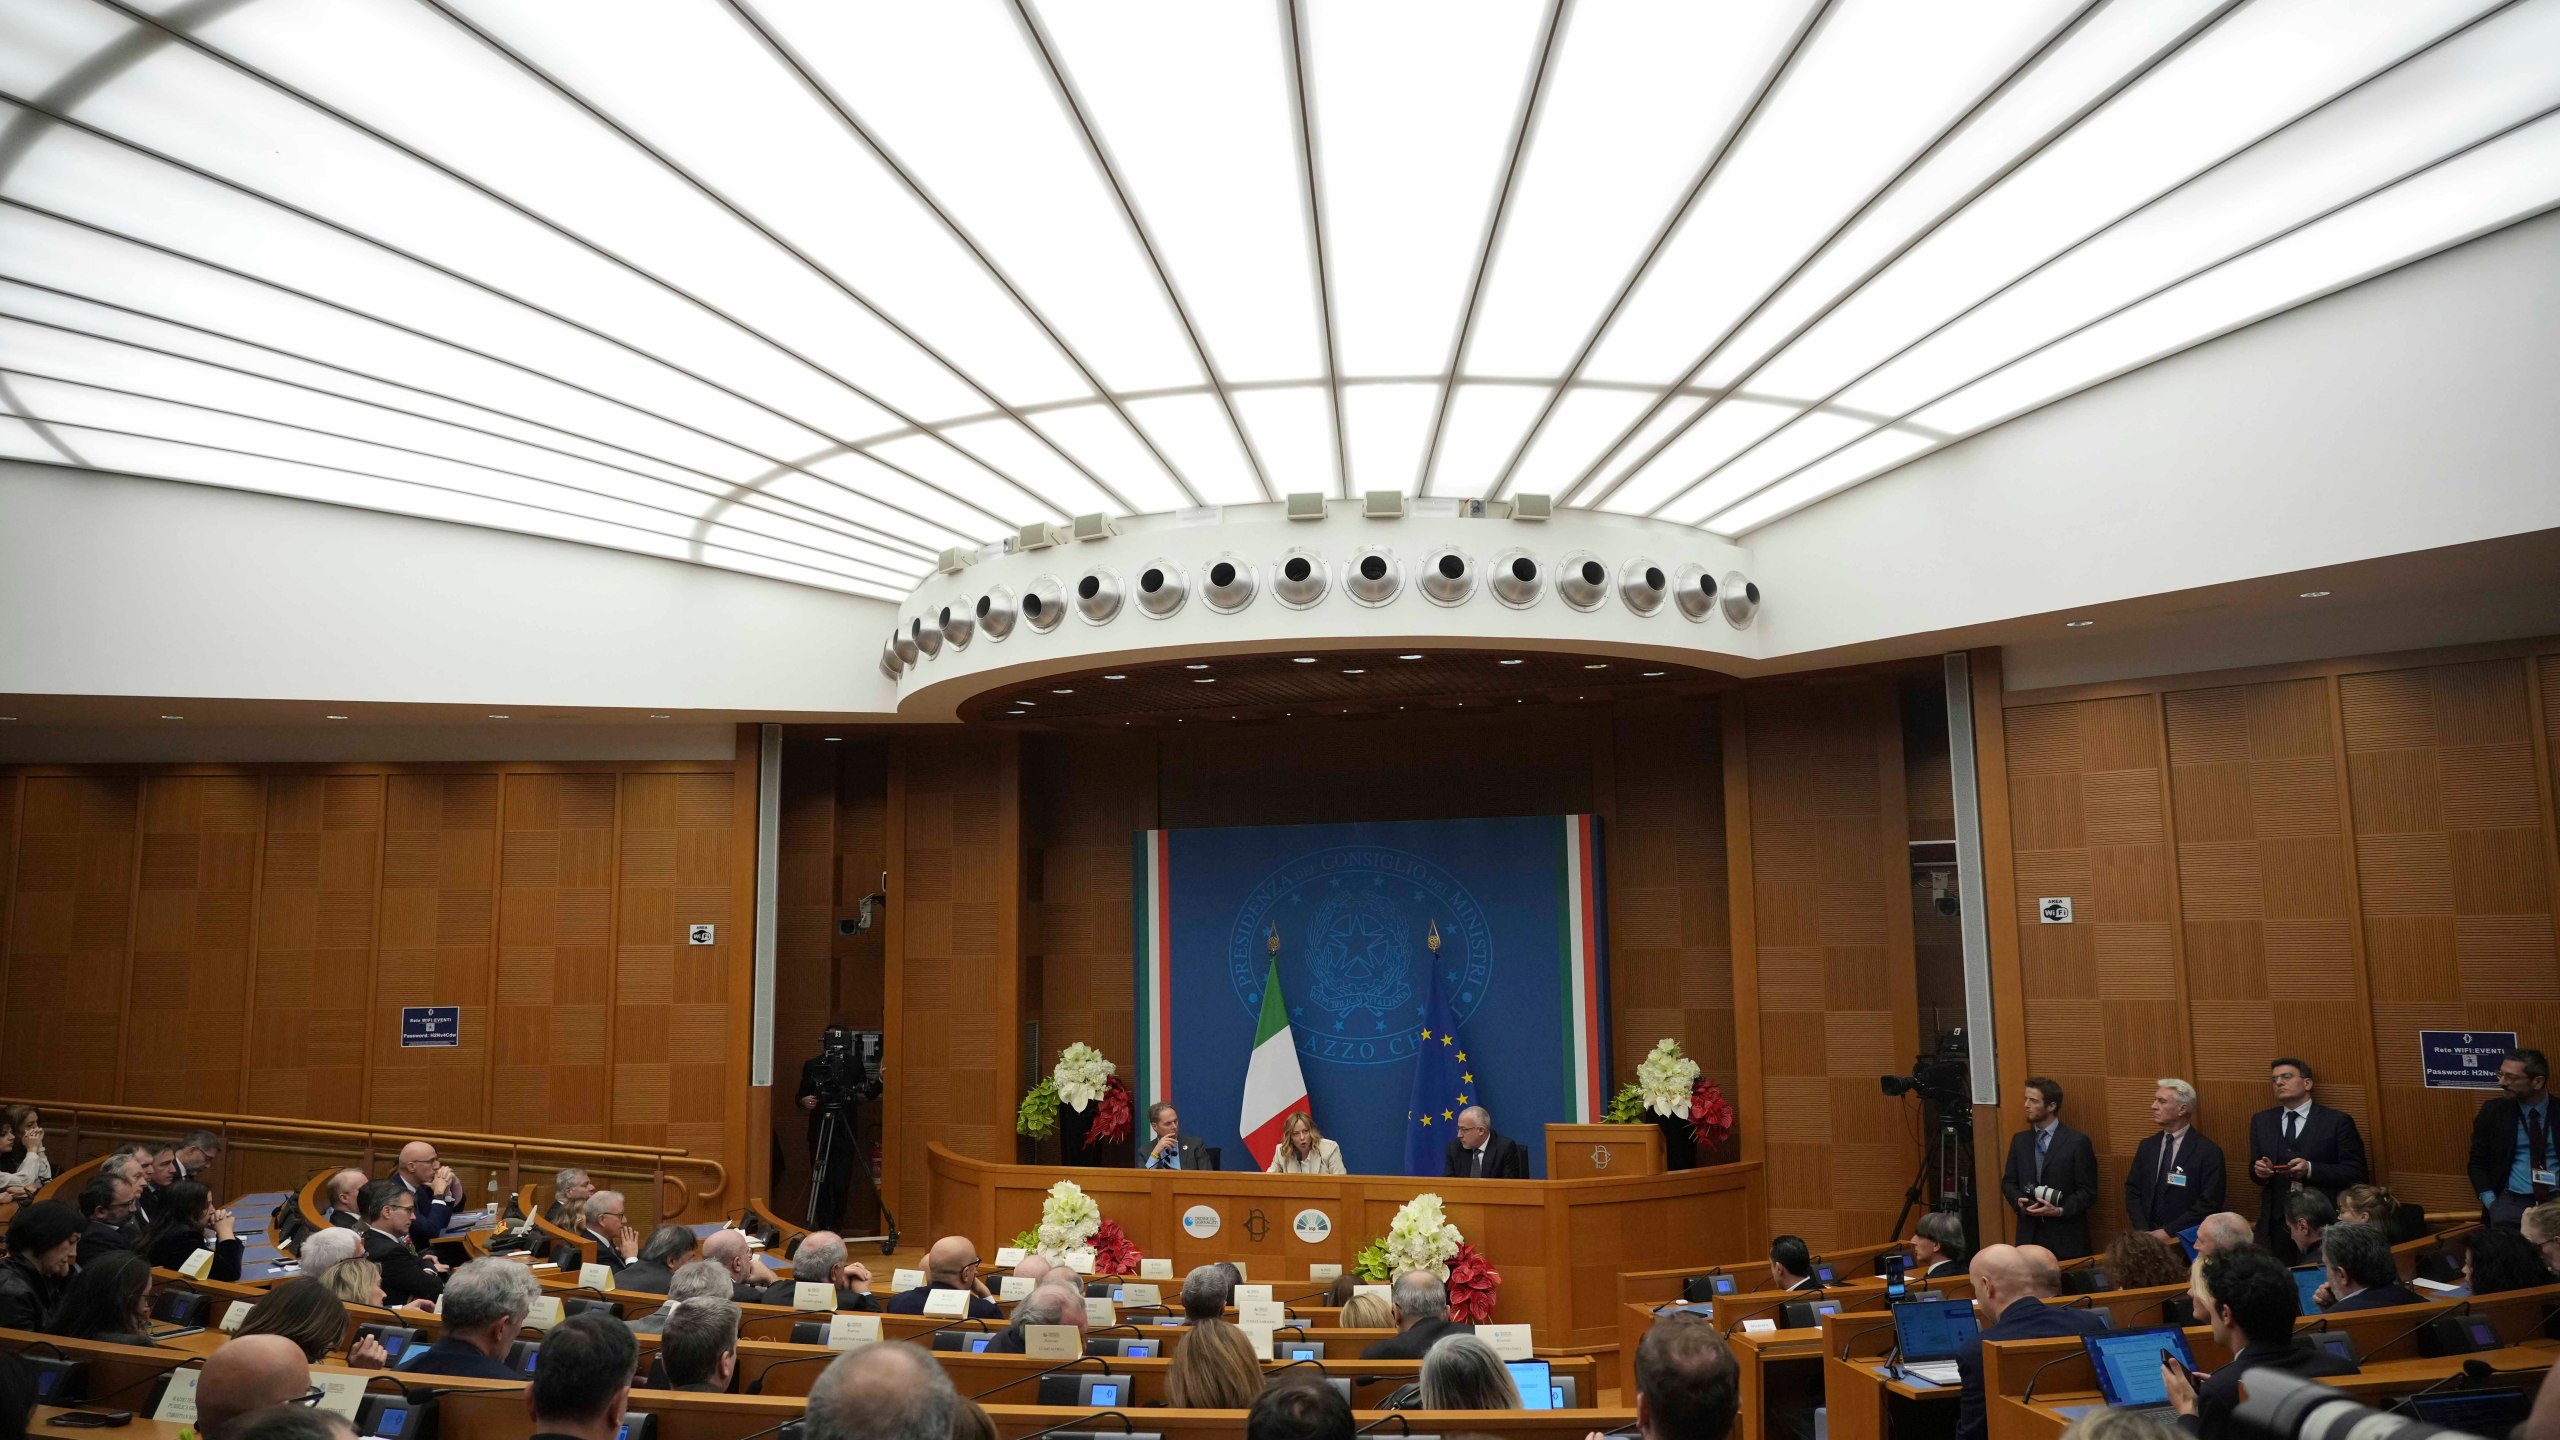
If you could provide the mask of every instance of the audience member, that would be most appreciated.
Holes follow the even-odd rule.
[[[380,1268],[383,1288],[390,1304],[403,1307],[417,1300],[435,1300],[441,1293],[444,1279],[428,1259],[410,1245],[411,1226],[417,1210],[414,1192],[396,1179],[368,1183],[359,1194],[359,1212],[367,1227],[362,1235],[365,1256]]]
[[[614,1288],[619,1291],[666,1294],[676,1269],[696,1257],[700,1244],[689,1227],[668,1222],[655,1227],[638,1249],[637,1257],[617,1274]]]
[[[1726,1440],[1736,1424],[1739,1402],[1740,1367],[1711,1319],[1692,1313],[1675,1313],[1653,1323],[1637,1347],[1633,1369],[1638,1427],[1645,1440]]]
[[[331,1176],[325,1187],[326,1207],[324,1218],[334,1227],[355,1231],[363,1229],[359,1209],[359,1196],[369,1178],[362,1169],[349,1168],[338,1171]]]
[[[1167,1402],[1177,1408],[1240,1409],[1250,1405],[1263,1386],[1261,1360],[1244,1332],[1220,1318],[1193,1322],[1192,1332],[1173,1350],[1167,1369]]]
[[[658,1354],[668,1381],[677,1391],[723,1393],[729,1391],[736,1364],[740,1319],[738,1305],[724,1298],[702,1298],[682,1304],[666,1321]]]
[[[299,1346],[282,1335],[262,1334],[234,1337],[207,1355],[198,1380],[194,1429],[203,1440],[234,1440],[239,1419],[268,1407],[301,1402],[312,1388],[309,1364]]]
[[[2184,1283],[2189,1277],[2189,1268],[2179,1250],[2158,1240],[2148,1232],[2129,1230],[2117,1236],[2107,1249],[2101,1264],[2110,1283],[2118,1289],[2133,1289]]]
[[[1964,1275],[1966,1257],[1969,1253],[1962,1217],[1947,1211],[1930,1211],[1919,1218],[1909,1243],[1913,1275],[1922,1280]]]
[[[2149,1112],[2157,1132],[2141,1142],[2124,1176],[2127,1225],[2148,1231],[2165,1243],[2176,1244],[2179,1233],[2225,1207],[2225,1160],[2219,1145],[2192,1125],[2198,1100],[2193,1086],[2181,1078],[2163,1078],[2157,1083]]]
[[[1779,1235],[1772,1241],[1769,1251],[1769,1283],[1772,1290],[1789,1292],[1822,1288],[1812,1275],[1814,1264],[1807,1242],[1794,1235]]]
[[[1372,1292],[1351,1297],[1340,1311],[1340,1327],[1347,1329],[1377,1329],[1392,1328],[1395,1323],[1393,1305],[1387,1297]]]
[[[2282,1260],[2293,1254],[2316,1260],[2321,1234],[2339,1219],[2334,1205],[2328,1196],[2317,1190],[2297,1189],[2284,1200],[2285,1244],[2282,1248],[2267,1247]]]
[[[305,1275],[281,1281],[254,1303],[232,1340],[253,1335],[276,1335],[292,1341],[310,1363],[318,1364],[347,1340],[352,1328],[346,1305],[319,1280]],[[379,1343],[369,1336],[355,1341],[349,1350],[349,1365],[364,1367],[381,1366],[387,1357]]]
[[[559,1171],[555,1178],[553,1198],[543,1215],[552,1225],[565,1229],[573,1229],[582,1219],[584,1202],[595,1193],[597,1186],[584,1168],[568,1167]]]
[[[2519,1230],[2523,1237],[2537,1246],[2540,1256],[2547,1267],[2560,1275],[2560,1201],[2551,1201],[2533,1207],[2525,1213]]]
[[[163,1191],[176,1182],[175,1142],[136,1142],[129,1148],[138,1163],[142,1182],[134,1203],[134,1211],[139,1226],[147,1226],[157,1218],[160,1210],[159,1199]]]
[[[990,1415],[976,1400],[968,1397],[957,1397],[953,1413],[950,1440],[998,1440],[998,1433]]]
[[[239,1281],[244,1243],[236,1237],[233,1212],[213,1206],[208,1187],[195,1180],[175,1182],[165,1193],[162,1213],[141,1240],[141,1250],[152,1266],[175,1271],[181,1269],[197,1250],[211,1248],[214,1258],[205,1277],[225,1284]]]
[[[176,1181],[194,1180],[211,1187],[202,1174],[220,1160],[226,1149],[226,1142],[219,1133],[205,1129],[197,1129],[189,1132],[177,1141],[173,1157]]]
[[[638,1357],[637,1345],[629,1329],[617,1316],[584,1312],[569,1318],[545,1334],[528,1402],[535,1432],[575,1440],[618,1440]],[[522,1267],[507,1265],[521,1274]]]
[[[506,1362],[541,1290],[524,1265],[489,1256],[466,1263],[446,1278],[441,1297],[442,1333],[436,1344],[404,1362],[400,1369],[413,1372],[504,1380],[522,1378]],[[551,1340],[568,1327],[566,1321],[545,1338],[543,1359],[551,1361]],[[614,1327],[622,1330],[628,1347],[628,1333],[615,1318]]]
[[[1253,1402],[1247,1418],[1244,1440],[1350,1440],[1355,1433],[1349,1401],[1333,1386],[1317,1378],[1293,1378],[1275,1378]]]
[[[884,1307],[889,1314],[922,1314],[929,1294],[943,1289],[968,1292],[967,1314],[981,1319],[1002,1319],[1004,1313],[988,1295],[979,1274],[982,1262],[973,1241],[961,1236],[946,1236],[932,1243],[924,1260],[926,1284],[890,1295]]]
[[[2198,1259],[2223,1251],[2246,1247],[2256,1243],[2254,1230],[2247,1218],[2235,1212],[2223,1211],[2209,1216],[2199,1223],[2196,1245]]]
[[[1437,1341],[1450,1334],[1472,1330],[1449,1321],[1445,1283],[1428,1271],[1416,1270],[1399,1275],[1391,1288],[1392,1320],[1399,1334],[1363,1348],[1360,1359],[1422,1359]]]
[[[2061,1291],[2061,1275],[2056,1257],[2043,1247],[1994,1245],[1979,1251],[1970,1263],[1975,1305],[1982,1322],[1976,1338],[1961,1346],[1957,1358],[1961,1389],[1957,1428],[1958,1440],[1984,1440],[1988,1428],[1982,1376],[1982,1342],[2090,1334],[2104,1327],[2108,1317],[2102,1312],[2046,1304]]]
[[[555,1248],[552,1258],[564,1273],[576,1274],[584,1263],[602,1264],[615,1273],[617,1289],[621,1270],[636,1257],[639,1235],[628,1225],[626,1201],[621,1192],[601,1189],[588,1197],[581,1207],[580,1223],[574,1233],[593,1244],[593,1261],[586,1260],[577,1246],[565,1243]]]
[[[1339,1309],[1349,1303],[1361,1282],[1354,1272],[1344,1271],[1329,1282],[1323,1295],[1322,1303]]]
[[[435,1146],[421,1140],[404,1146],[391,1181],[412,1199],[415,1212],[407,1234],[407,1243],[422,1251],[447,1229],[454,1214],[463,1208],[464,1196],[463,1186],[454,1171],[439,1162]]]
[[[364,1248],[362,1230],[332,1229],[312,1233],[303,1240],[298,1251],[297,1259],[302,1275],[317,1278],[323,1276],[332,1267],[347,1260],[361,1256]]]
[[[879,1311],[881,1302],[869,1292],[872,1276],[867,1267],[850,1260],[843,1238],[831,1231],[816,1231],[804,1236],[793,1256],[793,1277],[775,1282],[762,1297],[763,1303],[787,1306],[795,1304],[795,1286],[801,1282],[831,1284],[837,1292],[835,1309],[842,1311]]]
[[[2516,1229],[2524,1211],[2555,1196],[2554,1178],[2560,1176],[2560,1136],[2554,1136],[2547,1060],[2539,1049],[2519,1048],[2503,1057],[2498,1077],[2501,1094],[2484,1101],[2475,1117],[2468,1162],[2469,1181],[2482,1202],[2484,1223]]]
[[[134,1346],[153,1346],[148,1305],[150,1265],[133,1251],[116,1251],[83,1265],[65,1288],[54,1315],[51,1333],[75,1339]]]
[[[2232,1358],[2205,1377],[2200,1388],[2191,1386],[2180,1365],[2163,1361],[2163,1379],[2182,1428],[2207,1440],[2219,1440],[2228,1430],[2231,1413],[2242,1397],[2242,1375],[2261,1366],[2308,1377],[2353,1373],[2355,1366],[2296,1338],[2297,1297],[2291,1275],[2273,1255],[2257,1250],[2233,1250],[2215,1255],[2197,1264],[2190,1286],[2193,1307]]]
[[[775,1282],[776,1276],[755,1253],[746,1236],[738,1230],[723,1228],[702,1239],[700,1253],[702,1259],[718,1263],[730,1274],[732,1286],[730,1298],[739,1303],[761,1303],[764,1295]]]
[[[2399,1282],[2396,1263],[2381,1231],[2369,1225],[2332,1224],[2323,1232],[2319,1254],[2326,1269],[2326,1287],[2335,1298],[2325,1307],[2329,1314],[2418,1303],[2418,1297]]]
[[[38,1110],[27,1104],[0,1105],[0,1201],[24,1201],[51,1178],[53,1170],[45,1148],[45,1133]]]
[[[2270,1083],[2276,1105],[2253,1116],[2248,1127],[2252,1177],[2261,1188],[2260,1237],[2278,1259],[2289,1262],[2299,1254],[2287,1229],[2288,1201],[2306,1189],[2330,1197],[2369,1178],[2366,1151],[2354,1119],[2343,1111],[2315,1103],[2316,1075],[2310,1063],[2291,1056],[2270,1061]]]
[[[1218,1265],[1196,1266],[1187,1273],[1180,1291],[1180,1302],[1186,1324],[1195,1324],[1223,1319],[1231,1302],[1231,1283],[1225,1268]]]
[[[862,1347],[833,1361],[815,1383],[808,1398],[804,1440],[946,1440],[953,1434],[958,1397],[943,1367],[918,1345],[892,1342]]]
[[[1027,1328],[1033,1325],[1072,1325],[1079,1333],[1079,1349],[1089,1321],[1081,1286],[1069,1272],[1059,1272],[1039,1283],[1032,1294],[1017,1304],[1009,1325],[988,1344],[987,1353],[1022,1354],[1027,1352]],[[1058,1283],[1062,1276],[1068,1283]]]
[[[319,1278],[328,1291],[345,1304],[366,1306],[377,1309],[389,1309],[388,1297],[382,1283],[380,1267],[372,1260],[356,1255],[329,1267]],[[427,1300],[412,1301],[409,1308],[431,1305]]]
[[[132,1249],[138,1236],[132,1225],[139,1185],[136,1180],[111,1176],[101,1170],[80,1192],[79,1207],[84,1221],[76,1257],[83,1267],[108,1254]]]
[[[1520,1394],[1506,1366],[1490,1345],[1471,1334],[1454,1334],[1437,1341],[1423,1358],[1419,1379],[1421,1408],[1432,1410],[1522,1410]]]
[[[733,1284],[725,1267],[712,1260],[697,1260],[685,1265],[676,1272],[667,1292],[668,1300],[652,1313],[629,1323],[636,1334],[664,1333],[669,1320],[680,1307],[690,1302],[711,1299],[732,1301]]]
[[[10,1219],[7,1230],[8,1259],[0,1264],[0,1328],[24,1331],[47,1330],[76,1261],[83,1221],[76,1209],[59,1201],[46,1200],[22,1205]]]
[[[2424,1207],[2405,1204],[2389,1189],[2375,1184],[2350,1186],[2339,1192],[2336,1198],[2339,1219],[2346,1222],[2371,1224],[2384,1230],[2387,1238],[2396,1245],[2421,1237],[2425,1232]]]
[[[2553,1274],[2545,1267],[2537,1245],[2518,1232],[2486,1226],[2469,1236],[2462,1276],[2463,1282],[2475,1296],[2536,1287],[2553,1283]]]

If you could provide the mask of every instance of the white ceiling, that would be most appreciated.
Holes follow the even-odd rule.
[[[986,542],[1027,521],[1376,489],[1496,498],[1519,491],[1741,535],[1934,448],[2189,345],[2560,204],[2560,0],[1754,0],[1419,4],[756,0],[15,0],[0,9],[0,455],[247,489],[541,534],[894,599],[949,545]]]

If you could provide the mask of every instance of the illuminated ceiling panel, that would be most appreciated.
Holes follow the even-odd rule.
[[[1945,444],[2187,347],[2560,204],[2560,0],[1624,0],[1499,0],[1457,26],[1422,4],[747,0],[21,0],[0,9],[0,454],[522,531],[882,597],[903,595],[944,547],[987,544],[1028,521],[1370,489],[1499,497],[1524,492],[1741,535]]]

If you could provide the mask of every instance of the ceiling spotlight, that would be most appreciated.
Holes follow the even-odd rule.
[[[1313,657],[1293,657],[1293,663],[1304,664],[1312,664],[1318,662],[1318,657]]]
[[[1107,681],[1121,681],[1127,678],[1125,674],[1105,674],[1102,678]]]
[[[1023,716],[1028,712],[1018,709],[1007,711],[1009,716]]]
[[[1426,658],[1420,654],[1402,654],[1396,658],[1403,661],[1417,661]]]
[[[1643,678],[1660,678],[1666,675],[1668,672],[1660,671],[1651,671],[1649,672],[1643,672]]]
[[[1215,677],[1194,677],[1193,683],[1203,684],[1216,683]]]
[[[508,714],[492,713],[485,717],[492,720],[506,720],[510,718]],[[164,716],[163,719],[177,719],[183,717],[169,716]]]
[[[662,713],[653,713],[648,717],[654,720],[664,720],[673,718],[670,714]]]
[[[1211,668],[1210,664],[1206,662],[1187,663],[1184,668],[1195,671],[1204,670]]]
[[[1036,706],[1037,702],[1026,698],[1018,698],[1014,701],[1009,703],[1019,706],[1026,706],[1024,707]]]
[[[165,721],[180,721],[186,718],[181,715],[164,714],[159,717]]]
[[[1051,691],[1052,695],[1070,695],[1076,692],[1071,688],[1058,688]]]
[[[1357,675],[1365,673],[1365,669],[1359,668],[1344,668],[1341,673],[1347,675]]]
[[[2065,622],[2067,628],[2087,628],[2095,624],[2093,620],[2082,619]]]
[[[323,718],[332,721],[345,721],[351,718],[345,715],[329,714]],[[7,719],[13,717],[0,717],[0,719]],[[651,717],[654,718],[666,718],[664,717]]]
[[[1600,670],[1608,668],[1605,662],[1586,663],[1583,668],[1587,670]]]
[[[1518,665],[1524,663],[1523,660],[1516,658],[1501,659],[1498,663],[1508,666]]]
[[[2331,595],[2331,591],[2323,589],[2303,592],[2297,597],[2303,599],[2312,599],[2325,598]]]
[[[827,743],[841,743],[844,737],[831,735],[824,738]]]

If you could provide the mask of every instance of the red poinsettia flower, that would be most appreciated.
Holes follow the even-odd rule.
[[[1130,1093],[1126,1085],[1116,1074],[1108,1078],[1104,1092],[1096,1103],[1094,1120],[1086,1135],[1085,1146],[1090,1149],[1098,1145],[1123,1141],[1131,1136],[1133,1125],[1133,1108]]]
[[[1104,1219],[1099,1222],[1093,1240],[1096,1273],[1105,1276],[1128,1276],[1138,1274],[1144,1257],[1116,1220]]]
[[[1721,1148],[1733,1133],[1736,1113],[1714,1080],[1701,1075],[1693,1088],[1690,1105],[1691,1134],[1703,1152],[1712,1153]]]
[[[1446,1285],[1449,1318],[1455,1322],[1471,1324],[1491,1322],[1502,1277],[1471,1243],[1462,1243],[1451,1257]]]

